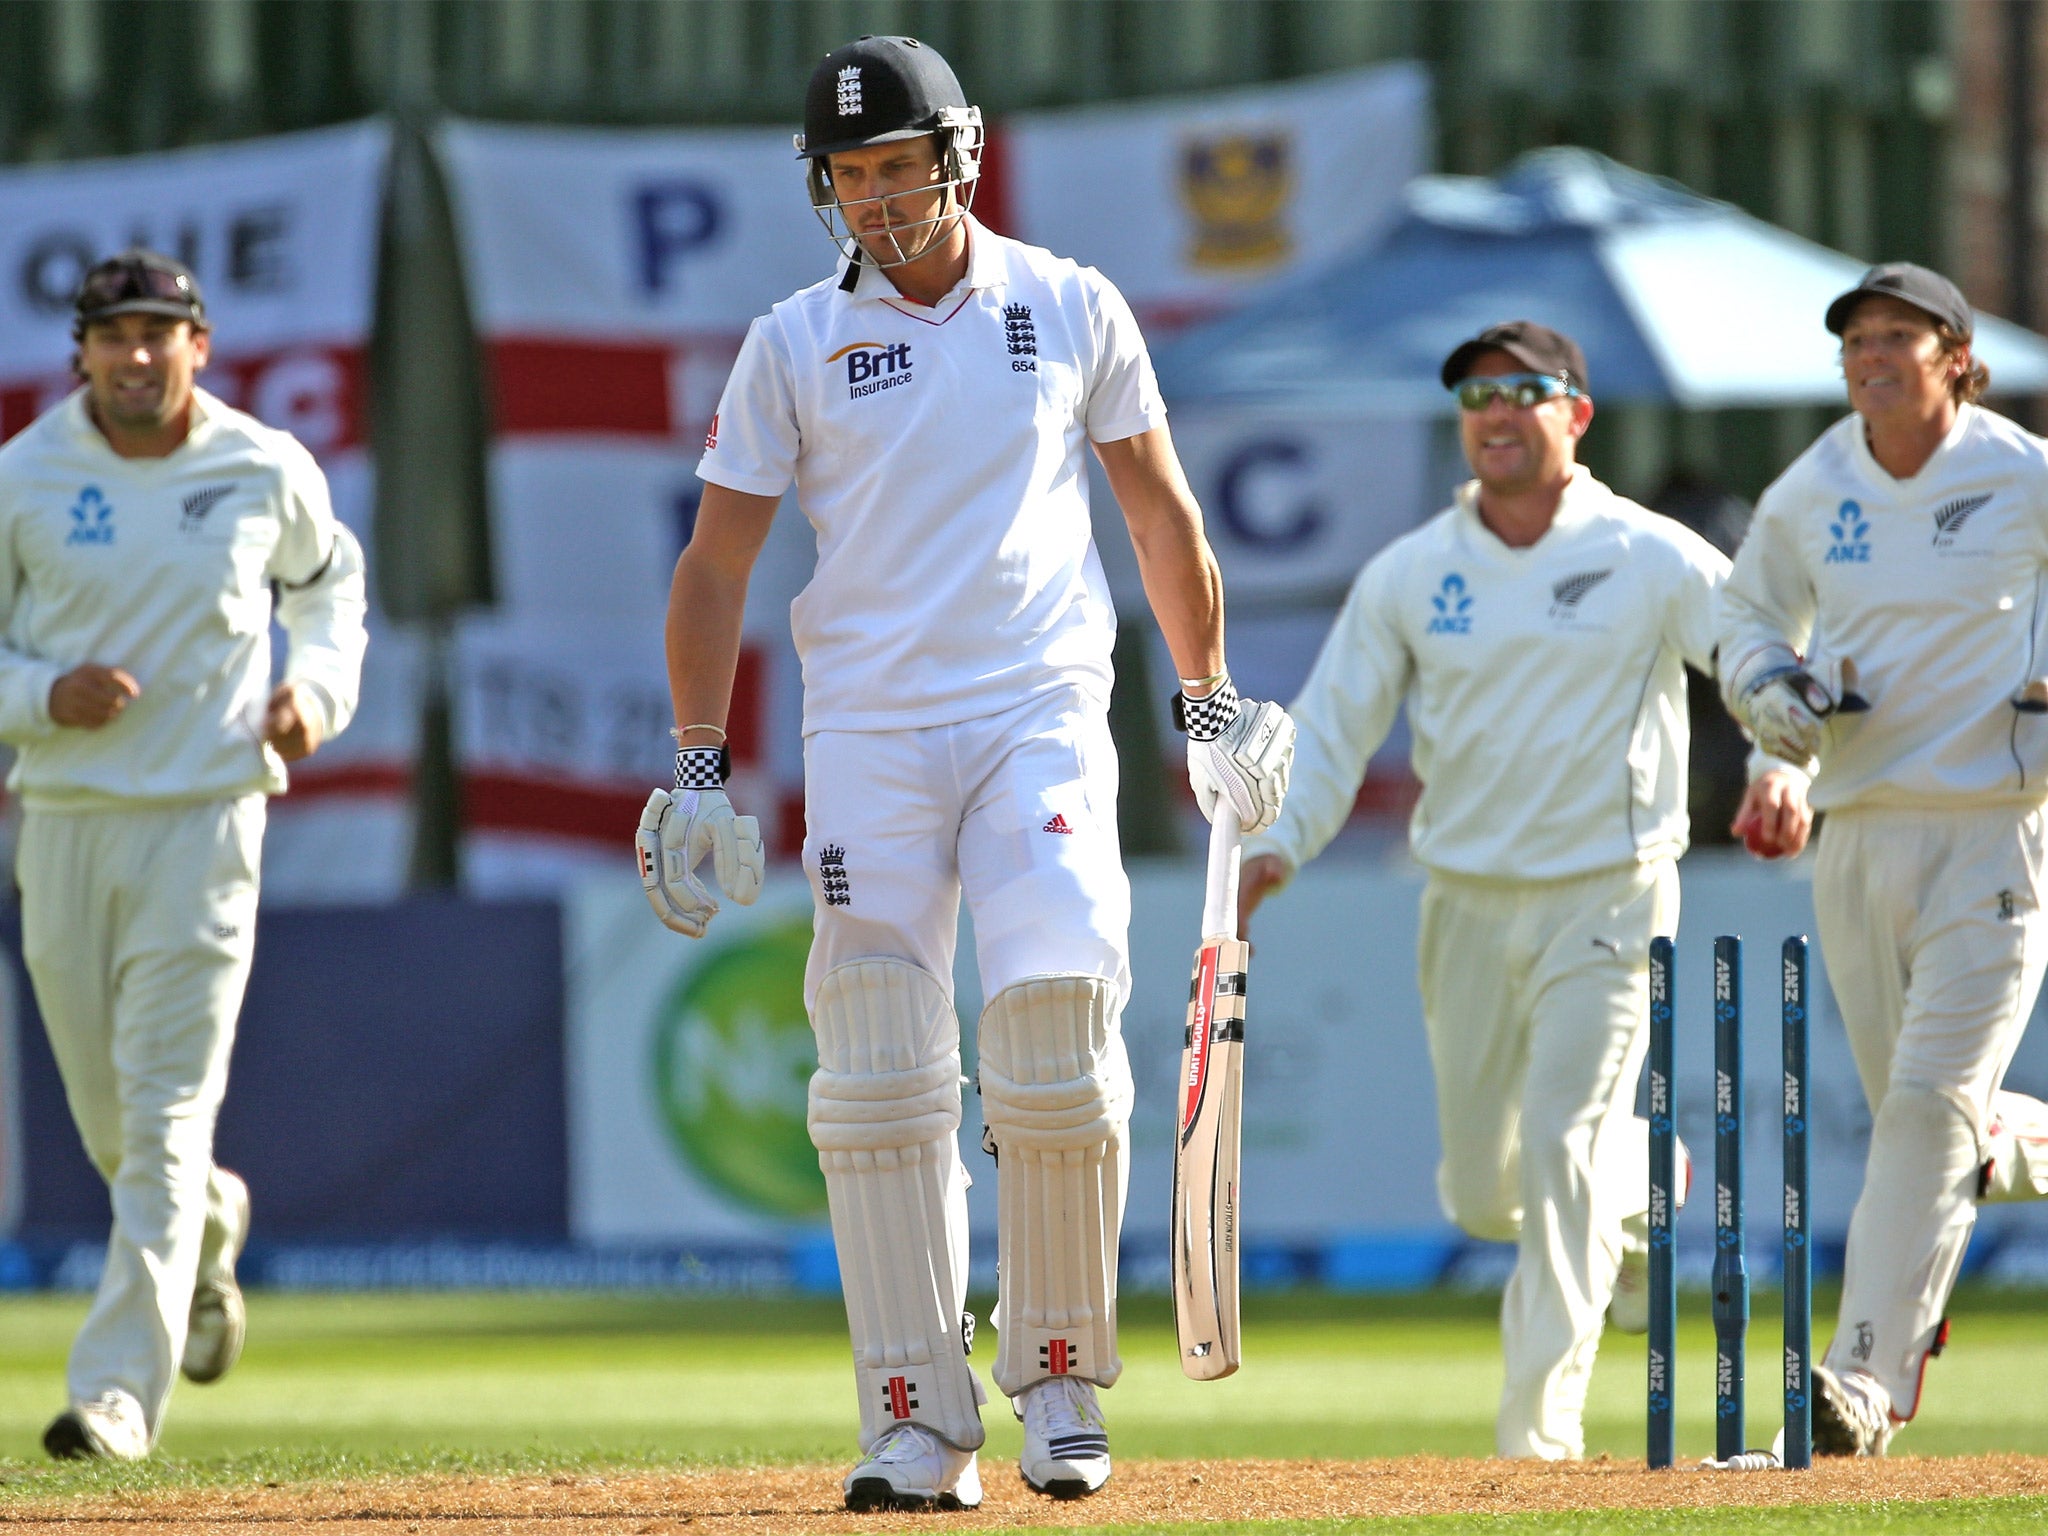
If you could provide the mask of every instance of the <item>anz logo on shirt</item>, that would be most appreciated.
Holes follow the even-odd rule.
[[[1824,557],[1824,564],[1870,563],[1871,544],[1868,540],[1870,524],[1864,516],[1859,503],[1853,500],[1844,500],[1840,505],[1838,516],[1828,524],[1832,542]]]
[[[1473,602],[1463,577],[1455,572],[1445,575],[1438,592],[1429,599],[1434,612],[1425,630],[1429,634],[1469,634],[1471,622],[1470,610]]]
[[[909,342],[886,344],[871,342],[855,342],[839,349],[827,359],[827,364],[844,360],[846,364],[846,378],[850,399],[857,399],[909,383],[913,374]]]
[[[68,546],[111,545],[115,539],[114,510],[98,487],[89,485],[82,489],[77,500],[69,510],[71,525],[65,541]]]

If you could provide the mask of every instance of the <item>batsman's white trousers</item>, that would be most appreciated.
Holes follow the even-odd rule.
[[[1833,1370],[1865,1369],[1888,1389],[1895,1418],[1910,1419],[1917,1408],[1921,1377],[1974,1225],[1978,1174],[1989,1153],[1987,1131],[1995,1101],[2004,1120],[2038,1123],[2048,1109],[1999,1089],[2039,994],[2048,947],[2040,894],[2048,832],[2040,809],[1997,807],[1949,812],[1850,808],[1830,813],[1821,836],[1813,893],[1823,955],[1874,1122],[1864,1186],[1851,1221],[1838,1330],[1825,1358]]]
[[[1519,1243],[1517,1262],[1501,1303],[1505,1376],[1496,1429],[1497,1451],[1508,1457],[1572,1458],[1583,1454],[1583,1409],[1594,1357],[1623,1253],[1624,1223],[1647,1205],[1647,1125],[1633,1110],[1647,1039],[1647,950],[1651,937],[1675,931],[1679,884],[1673,862],[1664,860],[1555,882],[1494,881],[1433,873],[1420,908],[1419,979],[1437,1091],[1442,1156],[1437,1185],[1447,1217],[1476,1238]]]
[[[265,800],[254,794],[230,800],[121,811],[26,812],[17,851],[25,961],[85,1151],[109,1183],[113,1222],[102,1283],[70,1354],[67,1389],[76,1402],[118,1387],[140,1402],[153,1444],[178,1370],[207,1213],[214,1129],[253,949]]]
[[[1104,711],[1070,690],[995,715],[937,727],[891,732],[819,732],[806,738],[806,868],[814,889],[815,927],[806,980],[806,1003],[816,1024],[819,983],[843,965],[883,956],[908,961],[950,993],[960,898],[970,903],[984,999],[1011,1026],[1005,1040],[1018,1060],[1037,1069],[1072,1044],[1055,1015],[1002,1003],[1008,989],[1035,977],[1039,986],[1099,977],[1107,996],[1098,1048],[1102,1061],[1124,1062],[1117,1019],[1128,990],[1129,886],[1120,861],[1115,814],[1118,769]],[[1045,1236],[1013,1196],[1032,1193],[1031,1168],[1005,1162],[1004,1246],[1024,1262],[1003,1266],[997,1324],[1009,1359],[1056,1298],[1028,1293],[1035,1278],[1073,1273],[1097,1276],[1106,1323],[1080,1355],[1103,1384],[1115,1380],[1113,1284],[1123,1181],[1121,1116],[1128,1113],[1128,1075],[1097,1174],[1110,1190],[1100,1221],[1072,1223],[1069,1253],[1044,1253]],[[874,1255],[846,1251],[851,1243],[889,1244],[890,1233],[841,1221],[834,1211],[842,1274],[874,1269]],[[965,1253],[964,1199],[943,1208],[944,1235],[918,1228],[918,1240]],[[1024,1097],[1099,1085],[1087,1062],[1070,1063],[1082,1081],[1026,1090]],[[915,1340],[882,1340],[890,1359]],[[1039,1074],[1018,1067],[1021,1082],[1039,1083]],[[1027,1130],[1011,1124],[1002,1134],[1025,1137]]]
[[[970,905],[984,999],[1031,975],[1092,974],[1113,983],[1119,1008],[1128,991],[1129,885],[1122,867],[1116,827],[1117,764],[1104,710],[1063,689],[1002,713],[943,726],[896,732],[818,732],[805,739],[806,839],[802,856],[816,902],[815,935],[806,978],[807,1007],[824,975],[840,964],[872,955],[903,958],[951,984],[961,893]]]

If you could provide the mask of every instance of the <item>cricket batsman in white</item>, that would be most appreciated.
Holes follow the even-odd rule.
[[[138,1460],[155,1444],[176,1376],[216,1381],[241,1354],[246,1322],[233,1268],[249,1229],[249,1196],[242,1179],[212,1163],[214,1129],[253,948],[266,797],[286,788],[286,763],[306,757],[351,720],[366,639],[364,569],[358,543],[332,516],[324,475],[302,445],[196,387],[211,341],[200,290],[182,263],[134,249],[90,269],[77,296],[75,365],[84,385],[0,449],[0,736],[18,751],[8,784],[24,806],[17,860],[26,964],[85,1151],[109,1183],[113,1220],[103,1277],[69,1359],[69,1407],[48,1426],[43,1443],[52,1456]],[[273,612],[290,638],[282,681],[273,685],[270,633]]]
[[[1410,824],[1414,855],[1429,873],[1420,915],[1419,982],[1436,1085],[1442,1149],[1437,1188],[1446,1215],[1471,1236],[1520,1245],[1501,1310],[1505,1369],[1495,1440],[1503,1457],[1573,1458],[1583,1454],[1583,1409],[1604,1315],[1633,1333],[1647,1329],[1647,1125],[1633,1110],[1647,1039],[1647,948],[1653,936],[1673,934],[1679,913],[1676,861],[1688,844],[1686,662],[1711,674],[1716,594],[1729,562],[1696,534],[1615,494],[1576,463],[1577,443],[1594,418],[1584,357],[1572,339],[1531,321],[1510,321],[1485,329],[1450,353],[1440,376],[1457,397],[1462,445],[1475,476],[1439,514],[1374,557],[1359,574],[1293,711],[1300,728],[1293,788],[1274,828],[1246,843],[1242,881],[1246,915],[1327,844],[1345,822],[1370,759],[1405,702],[1422,796]]]
[[[658,916],[680,932],[699,935],[718,908],[698,861],[733,901],[753,901],[762,879],[758,832],[727,803],[723,743],[748,577],[782,494],[792,482],[819,541],[815,577],[791,607],[805,685],[806,863],[817,913],[805,989],[819,1054],[808,1118],[824,1171],[855,1360],[862,1458],[843,1482],[849,1509],[972,1507],[980,1501],[981,1385],[970,1365],[959,1037],[950,986],[959,897],[971,905],[983,989],[978,1086],[999,1182],[1000,1339],[993,1375],[1024,1424],[1021,1475],[1038,1492],[1073,1498],[1099,1489],[1112,1465],[1096,1391],[1117,1381],[1116,1272],[1132,1084],[1118,1022],[1126,998],[1129,895],[1116,841],[1117,766],[1107,725],[1115,619],[1091,532],[1084,449],[1094,446],[1129,524],[1148,596],[1178,669],[1192,781],[1205,810],[1259,828],[1279,812],[1293,731],[1279,706],[1239,700],[1225,670],[1220,576],[1171,443],[1151,366],[1129,308],[1101,274],[988,231],[970,215],[983,129],[945,60],[910,37],[865,37],[828,55],[810,79],[800,141],[813,203],[840,253],[839,269],[754,322],[726,387],[699,470],[706,484],[694,534],[674,573],[666,640],[679,744],[676,789],[652,795],[639,834],[643,879]]]
[[[2000,1087],[2038,996],[2048,944],[2041,904],[2048,791],[2048,443],[1977,404],[1990,378],[1972,354],[1973,315],[1961,292],[1940,274],[1905,263],[1876,266],[1826,310],[1825,326],[1838,336],[1851,413],[1826,432],[1765,492],[1723,597],[1723,687],[1731,707],[1761,745],[1788,762],[1815,766],[1810,807],[1826,813],[1813,885],[1824,962],[1874,1120],[1863,1189],[1850,1224],[1838,1328],[1815,1375],[1814,1450],[1827,1455],[1879,1455],[1917,1408],[1925,1363],[1946,1341],[1945,1309],[1981,1202],[2048,1196],[2048,1106]],[[1779,767],[1750,785],[1737,826],[1768,856],[1798,854],[1811,827],[1805,772]]]

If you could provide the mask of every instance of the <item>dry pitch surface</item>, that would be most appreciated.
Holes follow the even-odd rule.
[[[812,1467],[512,1477],[464,1476],[11,1500],[0,1506],[0,1525],[127,1533],[216,1531],[245,1524],[264,1531],[592,1533],[734,1532],[746,1536],[915,1529],[975,1529],[1277,1519],[1294,1520],[1471,1513],[1496,1515],[1583,1510],[1885,1502],[2048,1494],[2048,1456],[1996,1455],[1966,1458],[1901,1457],[1871,1462],[1830,1461],[1807,1473],[1650,1472],[1639,1465],[1604,1461],[1559,1465],[1421,1457],[1357,1462],[1140,1462],[1121,1466],[1108,1490],[1086,1502],[1058,1503],[1035,1496],[997,1463],[979,1511],[946,1515],[850,1515],[839,1506],[837,1469]]]

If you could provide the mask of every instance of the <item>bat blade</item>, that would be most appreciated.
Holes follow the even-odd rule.
[[[1182,1371],[1191,1379],[1208,1380],[1232,1375],[1241,1362],[1239,1315],[1240,1229],[1239,1175],[1243,1045],[1249,948],[1234,937],[1237,854],[1235,824],[1212,838],[1209,900],[1204,939],[1195,956],[1177,1110],[1171,1244],[1176,1325]]]

